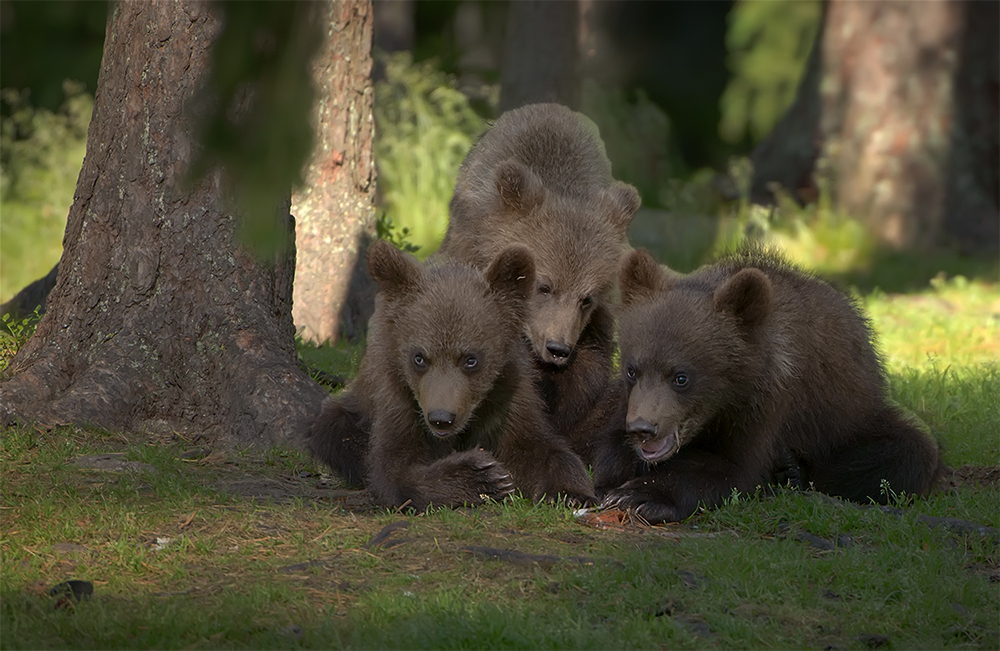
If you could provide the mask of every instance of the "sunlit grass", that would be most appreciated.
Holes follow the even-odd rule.
[[[1000,284],[983,280],[969,280],[962,276],[946,279],[943,274],[933,279],[924,290],[903,294],[888,294],[877,290],[865,297],[864,304],[879,333],[880,346],[890,369],[899,371],[908,367],[923,369],[935,366],[971,366],[1000,363]]]

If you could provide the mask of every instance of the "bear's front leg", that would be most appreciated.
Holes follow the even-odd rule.
[[[496,454],[510,470],[517,486],[526,496],[536,501],[543,500],[553,502],[563,497],[569,505],[585,506],[595,504],[592,482],[580,457],[571,450],[568,441],[554,434],[544,415],[540,399],[529,385],[522,385],[512,402],[506,425],[498,443]]]
[[[727,459],[707,452],[682,450],[677,456],[655,466],[642,475],[630,480],[621,486],[607,492],[602,503],[602,507],[632,510],[649,523],[681,521],[694,513],[700,504],[710,508],[721,505],[734,489],[746,491],[748,484],[743,471]]]
[[[556,447],[548,453],[544,468],[538,471],[539,478],[529,490],[532,490],[531,498],[536,501],[555,502],[563,498],[567,505],[575,507],[590,506],[597,504],[590,479],[582,462],[577,455],[570,450]]]
[[[514,482],[507,470],[486,450],[476,449],[451,454],[431,463],[419,463],[401,464],[394,462],[380,463],[378,454],[373,456],[371,492],[379,504],[392,507],[407,506],[416,510],[424,510],[430,505],[450,507],[481,504],[487,498],[499,501],[511,494],[515,487]]]
[[[487,499],[499,501],[511,494],[515,487],[512,477],[503,466],[488,452],[481,448],[453,453],[426,466],[417,466],[410,468],[404,481],[412,506],[420,511],[430,504],[445,506],[479,505]]]
[[[452,453],[448,449],[433,451],[421,423],[411,410],[400,407],[396,409],[385,409],[377,414],[372,429],[372,446],[368,461],[368,487],[375,501],[382,506],[397,507],[405,505],[421,511],[431,504],[439,506],[457,506],[482,503],[485,497],[501,500],[514,490],[513,480],[508,472],[490,452],[480,449]]]

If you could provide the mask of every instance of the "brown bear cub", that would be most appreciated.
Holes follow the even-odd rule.
[[[592,485],[582,462],[563,439],[553,435],[534,387],[532,369],[520,345],[526,296],[534,286],[534,263],[530,253],[520,246],[503,250],[483,274],[468,266],[424,266],[386,242],[377,242],[369,252],[369,268],[379,287],[376,310],[369,325],[368,347],[356,380],[344,394],[327,399],[310,433],[310,446],[314,454],[353,483],[365,483],[379,505],[425,509],[428,505],[449,506],[481,503],[485,497],[501,499],[516,489],[535,500],[563,495],[573,503],[593,502]]]
[[[626,229],[639,206],[639,195],[633,187],[613,180],[605,148],[592,121],[558,104],[533,104],[504,113],[471,150],[461,166],[450,208],[450,223],[439,253],[444,257],[485,269],[500,251],[511,245],[522,245],[533,253],[538,268],[524,329],[539,376],[539,389],[555,431],[573,442],[578,452],[586,457],[590,438],[578,425],[605,394],[612,360],[613,322],[608,306],[622,256],[627,252]]]
[[[929,491],[939,472],[938,446],[887,400],[886,379],[868,322],[853,301],[826,283],[794,269],[770,253],[749,249],[685,276],[664,270],[644,251],[634,251],[623,263],[620,280],[622,298],[619,331],[623,381],[620,420],[596,443],[595,486],[606,507],[632,508],[649,522],[678,521],[694,513],[699,504],[717,507],[735,489],[746,494],[767,483],[776,471],[793,464],[803,485],[857,502],[884,501],[883,480],[894,493],[923,494]]]

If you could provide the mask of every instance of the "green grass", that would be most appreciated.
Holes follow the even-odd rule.
[[[478,508],[400,515],[376,509],[343,510],[333,499],[316,496],[258,501],[223,491],[221,486],[249,475],[324,489],[309,460],[295,451],[273,450],[262,457],[235,454],[198,461],[181,460],[184,441],[160,441],[139,445],[105,433],[64,428],[41,436],[32,430],[10,429],[3,432],[2,478],[3,510],[0,623],[4,648],[376,648],[483,648],[818,647],[863,648],[870,636],[888,636],[894,648],[995,647],[997,643],[997,546],[983,537],[935,531],[917,520],[920,514],[959,517],[998,527],[997,490],[972,487],[949,489],[893,515],[808,494],[784,492],[772,497],[743,497],[677,525],[631,530],[601,530],[579,524],[567,509],[517,500]],[[479,545],[561,558],[588,557],[592,562],[514,563],[477,558],[462,548]],[[82,470],[70,461],[80,454],[115,451],[150,468],[133,472]],[[45,589],[69,577],[93,581],[94,598],[59,610]],[[410,525],[394,534],[398,546],[366,547],[367,541],[386,524],[403,519]],[[823,552],[794,538],[800,530],[849,545]]]
[[[263,453],[203,450],[179,438],[134,439],[99,431],[61,428],[46,434],[17,427],[0,431],[0,639],[4,648],[651,648],[655,647],[766,648],[996,648],[1000,643],[1000,551],[994,534],[963,534],[928,526],[921,517],[955,518],[1000,529],[1000,366],[995,343],[1000,341],[1000,287],[988,262],[957,268],[953,257],[943,256],[924,262],[926,280],[905,292],[857,289],[879,335],[895,399],[925,423],[943,446],[946,463],[961,470],[930,497],[901,502],[899,514],[848,504],[813,493],[737,496],[718,509],[699,512],[684,523],[649,528],[634,524],[597,527],[576,519],[569,509],[518,499],[476,508],[399,514],[355,502],[304,453],[276,448]],[[356,374],[364,343],[341,343],[331,347],[300,346],[300,357],[311,367],[337,376]],[[59,609],[47,590],[70,577],[94,583],[94,598]],[[111,452],[139,465],[120,471],[85,469],[73,464],[80,455]],[[483,547],[543,556],[539,563],[481,559],[466,548]],[[233,487],[266,481],[282,489],[283,498],[253,498]],[[385,546],[367,546],[384,525],[406,521]]]

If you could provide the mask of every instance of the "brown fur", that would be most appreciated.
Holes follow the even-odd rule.
[[[620,280],[623,308],[619,323],[623,382],[618,385],[619,409],[616,422],[596,445],[595,484],[606,505],[633,508],[649,521],[680,520],[692,514],[698,505],[716,506],[735,489],[748,493],[791,466],[800,473],[800,481],[826,493],[862,502],[885,501],[882,480],[896,493],[925,494],[939,474],[938,445],[887,400],[886,380],[868,323],[851,300],[826,283],[793,269],[769,253],[747,251],[685,276],[661,269],[647,253],[637,250],[624,261]]]
[[[529,298],[524,333],[539,373],[539,387],[555,431],[571,440],[581,453],[589,436],[577,427],[605,392],[612,353],[613,322],[609,309],[620,260],[627,250],[626,229],[640,202],[635,188],[613,180],[609,162],[595,126],[579,114],[556,104],[535,104],[504,113],[472,149],[462,165],[450,205],[450,224],[440,251],[447,258],[485,268],[498,252],[514,244],[530,249],[537,264],[536,284]]]
[[[420,510],[431,504],[446,506],[481,503],[484,497],[500,499],[517,489],[533,499],[555,499],[559,493],[580,504],[593,501],[592,486],[582,463],[564,441],[553,435],[532,382],[532,369],[518,341],[524,317],[525,294],[534,286],[534,262],[523,246],[503,250],[483,274],[465,265],[421,266],[414,258],[381,241],[371,248],[368,265],[379,286],[376,310],[370,324],[368,346],[359,374],[347,392],[326,401],[310,435],[312,452],[350,480],[365,482],[378,503],[387,506],[407,505]]]

